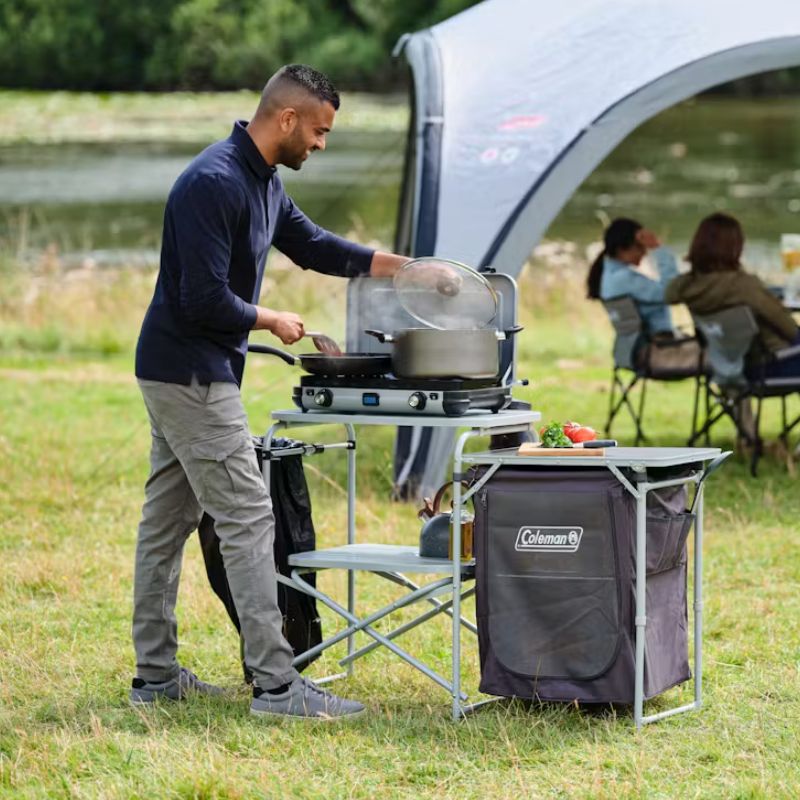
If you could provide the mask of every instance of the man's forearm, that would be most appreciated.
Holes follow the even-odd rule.
[[[256,322],[251,330],[267,330],[286,344],[292,344],[298,341],[305,333],[303,321],[299,315],[293,312],[279,311],[256,305]]]
[[[252,330],[264,330],[271,331],[275,325],[276,317],[276,312],[271,309],[257,305],[255,307],[257,316],[254,324]]]
[[[407,256],[400,255],[378,251],[373,254],[370,266],[370,277],[391,277],[406,263],[410,260]]]

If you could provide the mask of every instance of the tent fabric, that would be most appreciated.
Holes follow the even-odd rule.
[[[399,43],[413,71],[416,97],[416,184],[412,199],[415,215],[414,254],[447,256],[477,267],[489,264],[515,276],[546,228],[572,193],[610,151],[641,123],[666,108],[709,87],[749,74],[800,64],[800,7],[795,0],[768,0],[732,5],[729,0],[616,0],[574,0],[559,4],[518,0],[488,0],[428,30],[407,36]]]
[[[490,265],[515,277],[552,220],[586,177],[632,130],[657,113],[707,88],[747,75],[800,64],[800,4],[795,0],[749,0],[734,5],[728,0],[570,0],[564,3],[546,3],[542,0],[487,0],[429,29],[404,36],[397,45],[412,69],[414,104],[406,174],[396,244],[400,252],[447,257],[478,267]],[[452,433],[442,429],[426,433],[423,454],[416,450],[414,473],[409,477],[422,493],[435,489],[443,477],[453,440]]]

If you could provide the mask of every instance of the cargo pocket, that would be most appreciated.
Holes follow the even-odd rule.
[[[198,499],[208,512],[241,500],[243,493],[247,492],[254,480],[260,481],[255,453],[250,435],[246,430],[239,430],[211,439],[189,444],[201,495]]]

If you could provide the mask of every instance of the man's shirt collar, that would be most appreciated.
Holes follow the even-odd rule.
[[[246,129],[248,122],[244,120],[239,120],[234,123],[233,129],[229,139],[243,154],[248,164],[258,177],[264,180],[269,180],[275,172],[276,168],[268,164],[262,156],[255,143]]]

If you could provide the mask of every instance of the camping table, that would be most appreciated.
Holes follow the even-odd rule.
[[[722,454],[719,448],[661,447],[608,447],[603,456],[519,456],[515,449],[464,454],[462,438],[457,445],[454,470],[460,473],[462,464],[484,465],[489,467],[479,482],[471,487],[470,494],[479,489],[502,465],[561,467],[567,468],[584,467],[608,468],[636,500],[636,569],[635,622],[636,627],[634,705],[634,720],[636,727],[683,712],[700,708],[702,687],[702,600],[703,481],[730,453]],[[694,528],[694,702],[647,716],[643,716],[646,611],[646,499],[648,492],[655,489],[691,483],[696,485],[696,519]],[[652,481],[647,479],[647,468],[699,465],[686,476],[668,480]],[[632,480],[623,473],[623,468],[633,474]],[[712,462],[708,468],[702,468],[703,462]]]
[[[279,429],[312,425],[343,425],[347,436],[346,441],[332,445],[306,446],[308,452],[331,448],[347,449],[347,545],[290,555],[291,577],[279,576],[281,582],[315,597],[344,619],[348,626],[296,658],[297,663],[347,638],[347,656],[339,662],[348,671],[322,680],[330,680],[350,674],[354,660],[382,645],[444,688],[452,697],[453,719],[457,719],[473,707],[465,704],[467,697],[461,690],[460,631],[462,625],[476,634],[476,626],[461,617],[460,602],[474,593],[474,587],[462,591],[462,582],[475,560],[461,561],[460,508],[471,493],[462,494],[461,466],[465,446],[470,439],[481,435],[525,432],[542,417],[538,411],[505,410],[495,413],[475,411],[457,417],[414,415],[387,415],[286,410],[273,412],[273,423],[263,439],[263,467],[266,486],[270,485],[269,475],[272,438]],[[356,489],[356,427],[365,425],[413,426],[466,429],[458,438],[454,452],[453,490],[454,524],[452,559],[420,558],[417,547],[356,542],[355,519]],[[449,681],[393,642],[399,635],[441,613],[452,617],[452,673]],[[409,590],[407,594],[380,609],[361,617],[355,612],[355,572],[359,570],[372,572]],[[303,574],[331,568],[347,569],[348,573],[348,598],[346,608],[304,580]],[[425,600],[433,606],[412,620],[382,635],[371,626],[398,609]],[[421,586],[408,579],[405,572],[444,576]],[[354,635],[361,630],[374,641],[356,651]],[[444,594],[453,595],[443,603],[436,598]]]

